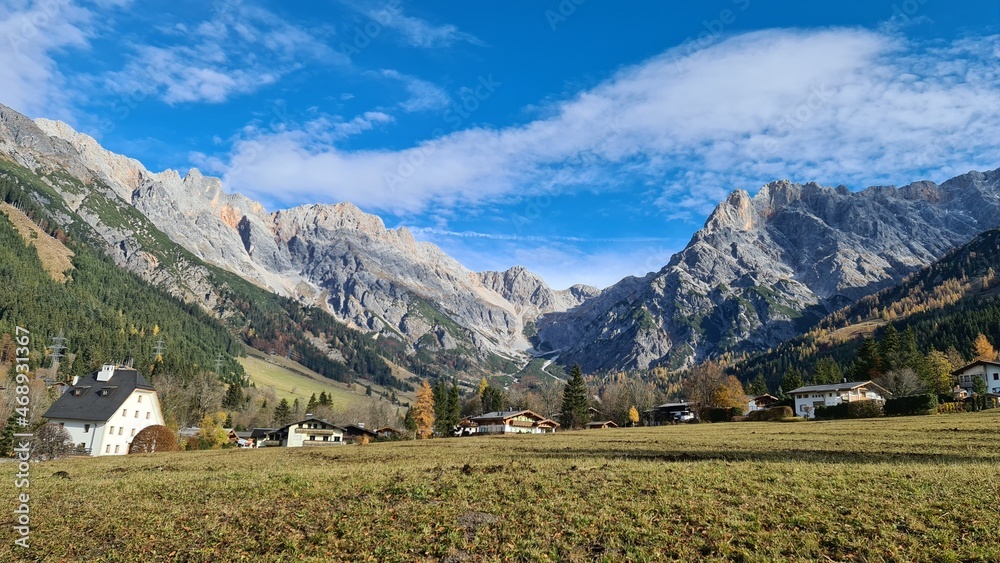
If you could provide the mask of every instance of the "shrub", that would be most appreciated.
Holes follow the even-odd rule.
[[[937,412],[944,414],[958,413],[962,413],[966,412],[965,408],[965,404],[961,402],[944,402],[938,404],[937,408]]]
[[[733,418],[742,414],[742,409],[736,408],[707,407],[700,410],[700,418],[705,422],[730,422]]]
[[[780,406],[762,410],[751,411],[747,417],[748,421],[779,421],[788,418],[794,417],[794,412],[790,406]]]
[[[884,407],[884,412],[888,416],[929,415],[937,412],[938,400],[937,396],[933,394],[921,394],[890,399],[886,400]]]
[[[864,400],[847,403],[848,418],[856,419],[863,418],[874,418],[883,416],[883,409],[882,405],[879,401],[871,400]]]
[[[848,418],[848,403],[841,403],[833,406],[822,406],[816,407],[814,414],[815,418],[820,419],[844,419]]]
[[[147,453],[169,451],[177,451],[178,447],[176,435],[165,426],[161,425],[153,425],[145,428],[136,435],[131,444],[128,451],[129,454],[140,453]]]
[[[53,423],[42,425],[34,434],[34,438],[31,445],[31,456],[36,459],[47,460],[55,459],[67,455],[70,451],[72,447],[70,443],[71,436],[66,429]]]

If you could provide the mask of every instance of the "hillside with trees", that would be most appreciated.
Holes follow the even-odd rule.
[[[744,382],[764,382],[770,391],[789,390],[782,379],[796,371],[806,383],[836,382],[845,377],[852,379],[871,379],[902,370],[911,370],[939,392],[944,392],[945,378],[942,374],[978,357],[984,342],[1000,343],[1000,290],[995,270],[1000,261],[1000,230],[992,230],[980,235],[935,263],[909,276],[900,284],[864,298],[824,318],[810,331],[767,352],[738,359],[729,370]]]

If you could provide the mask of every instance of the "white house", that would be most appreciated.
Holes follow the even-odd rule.
[[[58,424],[67,430],[76,449],[94,456],[103,455],[125,455],[135,435],[148,426],[165,424],[157,394],[153,386],[135,369],[106,364],[101,370],[83,378],[75,378],[72,384],[43,415],[51,423]]]
[[[800,387],[789,392],[795,401],[795,414],[812,419],[815,415],[815,409],[820,406],[833,406],[843,403],[855,401],[869,400],[884,401],[889,394],[886,390],[870,381],[848,382],[833,384],[808,386]]]
[[[529,410],[522,410],[518,411],[502,411],[492,412],[468,419],[470,428],[474,428],[474,433],[482,434],[529,433],[533,434],[548,433],[554,433],[559,424],[553,420],[544,417]]]
[[[979,378],[985,380],[986,384],[987,393],[1000,394],[1000,363],[986,360],[978,360],[955,371],[952,374],[956,379],[958,386],[970,393],[973,391],[973,383],[975,378]]]
[[[330,445],[344,445],[344,431],[333,424],[317,418],[311,417],[304,420],[289,424],[268,433],[264,441],[277,441],[281,447],[321,446]]]

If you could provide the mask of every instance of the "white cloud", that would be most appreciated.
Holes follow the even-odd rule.
[[[66,88],[66,80],[52,57],[65,50],[87,48],[90,39],[89,26],[94,13],[71,2],[15,1],[0,6],[0,96],[0,102],[28,115],[70,119],[70,95]]]
[[[432,83],[391,69],[383,69],[380,74],[385,77],[403,82],[410,98],[400,104],[401,108],[408,112],[439,110],[447,107],[450,102],[450,98],[444,90]]]
[[[400,213],[421,211],[432,205],[445,207],[592,186],[619,186],[623,181],[661,186],[660,203],[671,216],[703,215],[732,188],[753,188],[778,177],[862,185],[928,177],[939,180],[976,168],[996,167],[1000,161],[1000,138],[993,134],[1000,125],[1000,76],[995,67],[998,37],[964,40],[934,48],[906,42],[897,36],[856,29],[770,30],[741,35],[694,52],[684,45],[615,74],[596,87],[555,105],[544,119],[502,129],[472,128],[444,133],[405,150],[345,151],[291,131],[263,134],[235,143],[226,180],[236,190],[279,198],[284,202],[347,200],[368,208]]]
[[[283,76],[302,67],[305,60],[318,60],[346,64],[347,58],[332,51],[323,41],[304,29],[283,20],[275,14],[262,8],[242,3],[223,3],[211,19],[194,25],[178,24],[161,29],[176,41],[166,46],[136,45],[130,60],[121,71],[113,72],[104,77],[107,87],[113,91],[125,94],[144,93],[158,96],[168,104],[196,102],[219,103],[237,95],[249,93],[276,82]]]
[[[455,26],[450,24],[436,25],[419,18],[405,15],[402,8],[397,0],[392,0],[383,8],[376,10],[370,10],[366,13],[372,20],[378,22],[387,28],[396,30],[408,45],[416,47],[429,48],[447,47],[459,42],[465,42],[476,45],[482,45],[481,41],[472,35],[461,31]]]

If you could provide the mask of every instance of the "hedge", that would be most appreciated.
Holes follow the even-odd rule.
[[[756,422],[765,421],[780,421],[780,420],[793,417],[794,413],[791,407],[785,406],[779,406],[761,410],[757,410],[750,412],[747,416],[747,420]]]
[[[873,418],[883,416],[882,404],[877,401],[869,400],[847,402],[831,406],[823,406],[817,407],[814,414],[816,418],[825,419],[846,419]]]
[[[730,422],[734,417],[738,417],[742,415],[742,409],[738,408],[729,408],[707,407],[700,410],[700,419],[705,422]]]
[[[927,415],[936,413],[938,405],[938,397],[934,394],[927,394],[915,395],[889,399],[885,401],[884,411],[887,416],[898,416]]]

